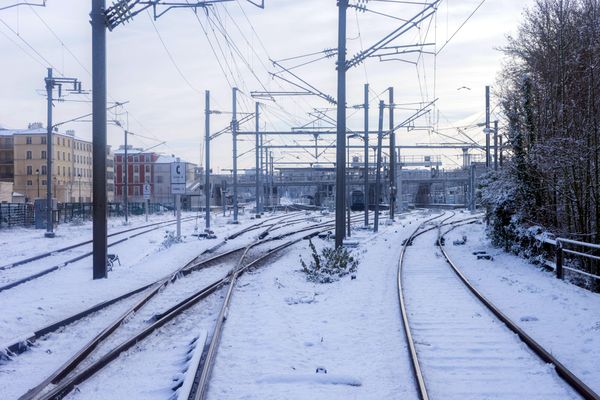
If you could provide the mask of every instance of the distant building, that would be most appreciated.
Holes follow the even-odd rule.
[[[143,185],[149,182],[152,186],[153,178],[153,170],[154,162],[158,159],[159,155],[154,152],[145,152],[141,149],[128,146],[127,150],[128,170],[128,202],[143,202]],[[114,168],[115,174],[114,185],[115,189],[114,202],[124,202],[125,180],[124,158],[125,150],[124,146],[120,146],[114,153]],[[153,187],[151,192],[154,192]]]
[[[0,129],[0,181],[13,182],[13,191],[24,195],[25,201],[29,202],[36,198],[46,198],[48,177],[47,164],[47,132],[42,123],[30,123],[27,129]],[[53,197],[60,202],[92,202],[92,142],[76,137],[74,130],[68,130],[64,132],[52,132],[52,161]],[[107,166],[108,186],[108,195],[109,199],[113,197],[111,182],[114,171],[110,157],[110,147],[106,150],[109,157]]]

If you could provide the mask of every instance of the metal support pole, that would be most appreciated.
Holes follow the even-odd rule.
[[[93,279],[107,278],[107,227],[106,204],[107,200],[106,185],[106,145],[107,119],[106,104],[107,100],[106,91],[106,47],[105,0],[92,0],[91,20],[92,30],[92,40],[93,114]]]
[[[270,197],[272,198],[274,195],[274,169],[273,154],[274,153],[270,152],[270,158],[269,156],[270,164]],[[277,206],[278,202],[277,201],[273,202],[272,202],[274,207]]]
[[[377,144],[376,176],[375,199],[374,232],[378,232],[379,220],[379,207],[381,192],[381,158],[382,144],[383,124],[384,102],[380,100],[379,107],[379,116]]]
[[[205,203],[205,227],[207,230],[210,229],[210,217],[211,219],[210,210],[210,151],[210,91],[206,91],[205,94],[205,179],[204,183]]]
[[[238,184],[237,157],[237,88],[233,87],[232,90],[232,129],[233,151],[233,223],[238,224]]]
[[[54,86],[53,79],[53,72],[52,68],[48,68],[46,81],[47,101],[47,160],[46,159],[47,167],[47,187],[46,206],[47,230],[44,237],[52,238],[56,236],[53,230],[53,215],[52,192],[52,177],[53,173],[52,166],[52,157],[53,159],[52,145],[53,137],[52,139],[53,125],[52,117],[53,97],[53,90]]]
[[[503,165],[503,138],[500,134],[499,139],[499,165],[501,169]]]
[[[389,87],[389,126],[390,134],[389,143],[390,161],[389,170],[390,202],[389,218],[393,221],[395,216],[396,200],[396,149],[395,142],[394,119],[394,91],[393,87]]]
[[[470,195],[471,211],[476,211],[476,204],[475,193],[476,195],[475,184],[476,181],[475,176],[475,164],[471,164],[470,167],[469,175],[470,187]]]
[[[495,120],[494,123],[494,170],[497,171],[498,169],[498,120]]]
[[[564,277],[563,260],[563,247],[561,242],[557,240],[556,249],[556,275],[557,279],[561,279],[561,281]]]
[[[485,103],[486,101],[485,108],[485,127],[486,147],[486,151],[485,153],[486,157],[486,168],[489,169],[490,167],[490,86],[485,86]]]
[[[269,151],[265,151],[265,177],[266,183],[265,187],[266,193],[266,204],[269,208],[271,206],[270,193],[269,194],[270,186],[270,182],[269,171],[270,167],[269,158]]]
[[[368,136],[369,128],[369,85],[368,83],[364,85],[364,194],[363,198],[364,206],[364,219],[365,227],[369,227],[369,157],[369,152],[368,141],[369,135]]]
[[[345,203],[346,191],[345,189],[346,171],[345,165],[346,113],[346,19],[348,0],[338,0],[338,9],[339,13],[338,26],[338,48],[337,71],[337,124],[336,147],[336,198],[335,221],[335,248],[342,246],[345,233]]]
[[[264,139],[262,134],[259,135],[260,145],[260,175],[261,185],[260,189],[261,207],[261,214],[264,210],[265,204],[265,168],[264,155],[265,153],[263,145]]]
[[[148,222],[149,208],[149,199],[146,199],[145,202],[145,221]]]
[[[124,170],[124,188],[123,193],[124,209],[125,223],[128,224],[128,165],[128,134],[127,130],[124,130]]]
[[[182,195],[178,194],[175,197],[176,206],[177,226],[176,224],[177,230],[177,239],[179,240],[181,237],[181,196]]]
[[[259,215],[261,211],[260,200],[260,161],[259,163],[260,150],[259,113],[259,104],[260,103],[256,102],[255,107],[255,127],[256,133],[255,142],[256,140],[255,149],[255,166],[256,200],[256,214]]]

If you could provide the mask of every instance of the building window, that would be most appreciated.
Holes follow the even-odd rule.
[[[42,186],[46,186],[46,180],[42,180],[41,183]]]
[[[26,159],[32,159],[32,151],[27,151],[26,154]]]
[[[32,186],[33,184],[31,180],[27,180],[27,186]]]
[[[66,169],[63,165],[62,169],[63,171],[63,176],[65,176],[65,173]]]
[[[42,136],[41,139],[41,144],[46,144],[47,142],[46,138],[47,139],[45,136]]]
[[[68,157],[68,161],[72,161],[71,160],[70,154],[72,153],[68,153],[67,155]]]
[[[65,145],[65,139],[63,137],[62,143],[64,147]]]
[[[41,175],[46,175],[47,173],[47,167],[46,165],[42,165],[41,168]]]
[[[33,175],[33,173],[32,166],[27,166],[27,175]]]
[[[60,166],[57,166],[57,175],[61,176],[60,175]]]
[[[66,160],[65,152],[62,152],[62,159],[65,160]]]
[[[26,144],[32,144],[32,137],[28,136],[26,138]]]
[[[71,169],[72,168],[68,167],[68,174],[69,178],[71,175]]]
[[[139,165],[134,165],[134,174],[139,174]]]
[[[134,186],[134,196],[139,196],[139,186]]]
[[[139,157],[138,156],[134,156],[133,159],[133,161],[137,163],[138,161],[139,163]]]
[[[151,162],[151,155],[148,154],[144,157],[146,158],[146,162]]]
[[[57,151],[57,160],[60,160],[60,151]]]
[[[47,152],[45,151],[41,151],[41,159],[44,159],[44,161],[47,157]]]
[[[146,174],[150,174],[150,165],[146,165],[145,168],[145,172]]]

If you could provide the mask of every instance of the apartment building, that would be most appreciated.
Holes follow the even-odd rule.
[[[153,188],[154,162],[158,159],[159,155],[154,152],[146,152],[139,148],[134,148],[129,145],[127,149],[128,189],[128,202],[143,202],[143,184],[150,183]],[[125,171],[124,167],[125,155],[125,150],[124,146],[120,146],[120,148],[114,152],[114,187],[115,191],[114,200],[122,203],[125,185]]]

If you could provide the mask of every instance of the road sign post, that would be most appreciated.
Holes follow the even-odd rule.
[[[178,157],[177,161],[171,164],[171,193],[175,195],[175,204],[177,219],[177,238],[180,239],[181,237],[181,194],[185,194],[186,190],[186,165],[183,161],[182,163]]]

